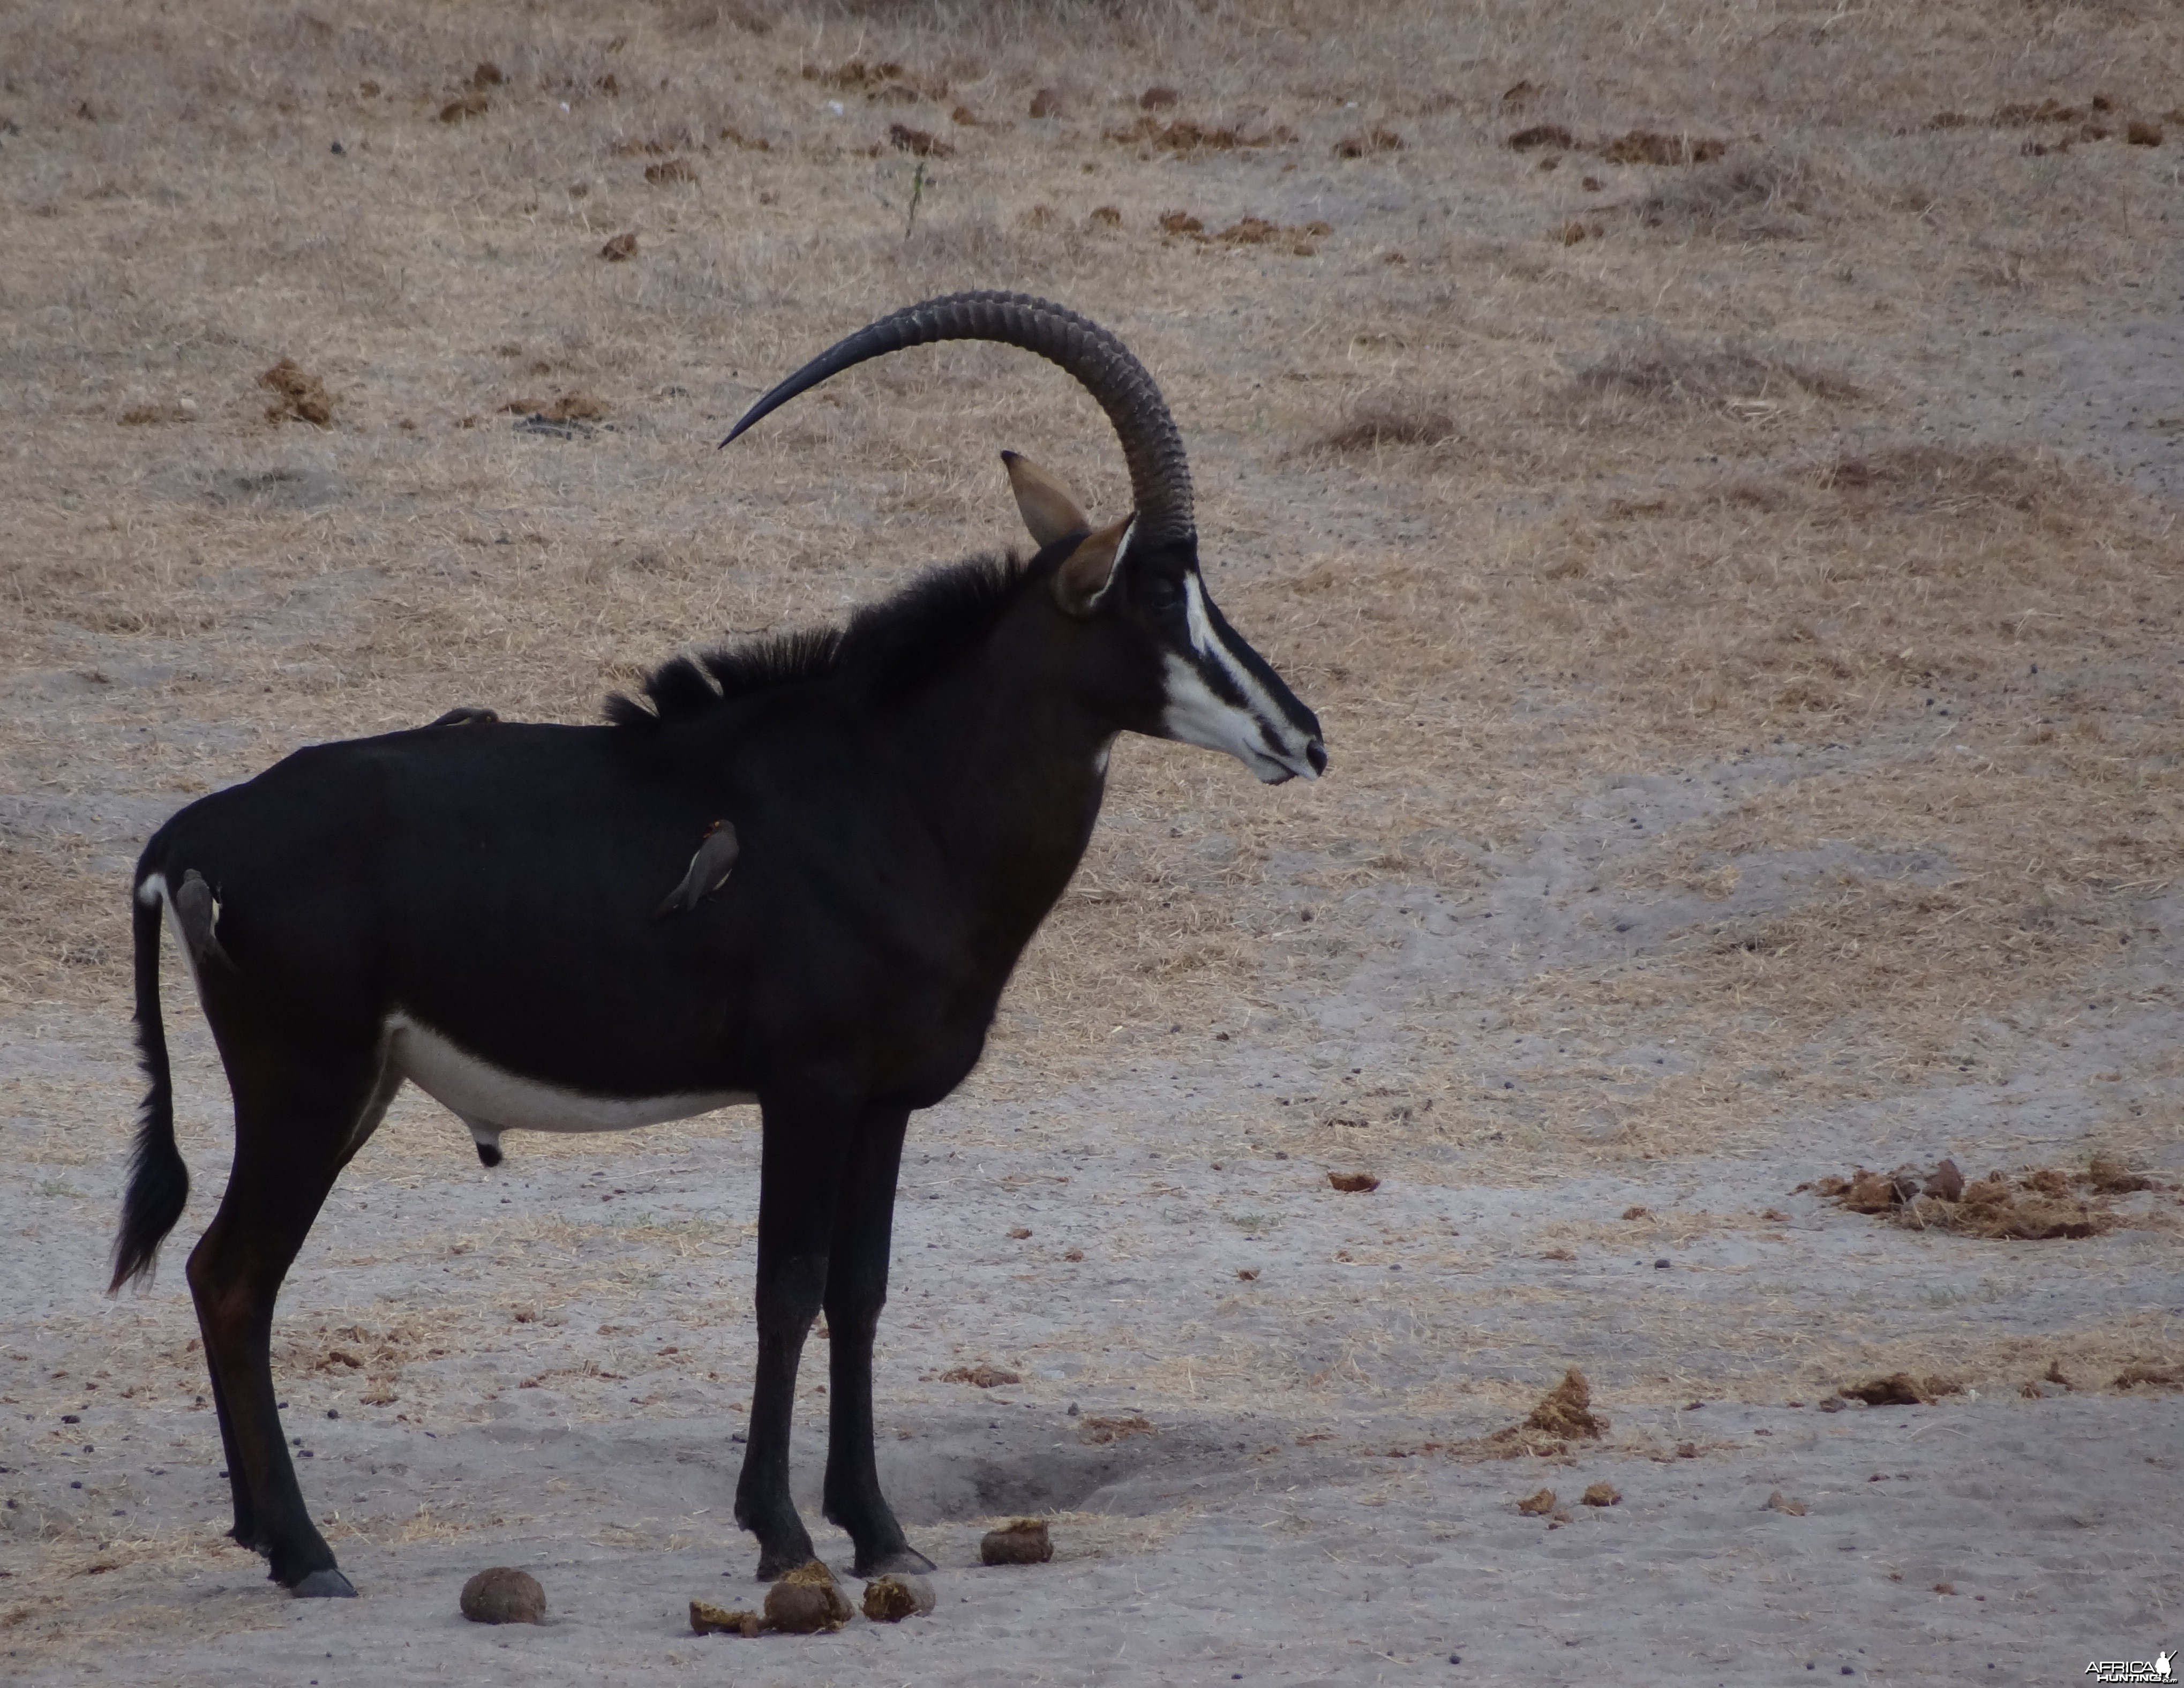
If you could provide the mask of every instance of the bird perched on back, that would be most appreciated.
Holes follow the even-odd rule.
[[[172,905],[184,939],[194,961],[201,965],[208,957],[230,967],[234,965],[220,943],[215,930],[220,903],[210,885],[196,869],[188,869],[172,894]]]
[[[675,913],[690,911],[727,881],[739,855],[739,843],[733,824],[722,819],[710,824],[682,879],[653,912],[655,921]]]

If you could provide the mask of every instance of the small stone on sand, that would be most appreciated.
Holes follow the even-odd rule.
[[[459,1601],[463,1616],[474,1622],[499,1624],[514,1623],[542,1624],[546,1616],[546,1602],[542,1585],[529,1573],[513,1568],[494,1567],[475,1574],[465,1585]]]

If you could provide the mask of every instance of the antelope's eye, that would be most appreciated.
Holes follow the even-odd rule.
[[[1165,609],[1173,606],[1180,599],[1179,588],[1173,579],[1164,575],[1154,575],[1142,581],[1139,590],[1141,601],[1149,608]]]

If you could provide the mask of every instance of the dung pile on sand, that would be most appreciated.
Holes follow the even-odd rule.
[[[788,1633],[807,1634],[840,1629],[850,1618],[853,1607],[824,1563],[815,1558],[786,1574],[768,1591],[764,1607],[766,1628]]]
[[[862,1610],[868,1619],[876,1623],[897,1623],[909,1617],[931,1614],[937,1601],[930,1583],[922,1576],[892,1574],[881,1575],[868,1582],[862,1595]]]
[[[768,1590],[761,1613],[726,1608],[694,1598],[689,1607],[691,1628],[694,1634],[722,1633],[755,1637],[766,1631],[794,1634],[810,1634],[839,1630],[849,1621],[854,1610],[827,1565],[815,1558],[786,1574]]]
[[[1929,1405],[1942,1396],[1964,1392],[1962,1381],[1937,1374],[1919,1378],[1907,1372],[1898,1372],[1860,1383],[1843,1384],[1837,1392],[1843,1401],[1861,1401],[1869,1407]]]
[[[2025,1169],[2013,1178],[1997,1170],[1969,1183],[1953,1160],[1943,1159],[1928,1173],[1908,1164],[1886,1174],[1858,1167],[1848,1178],[1830,1177],[1807,1187],[1853,1212],[1887,1216],[1892,1222],[1913,1228],[1982,1238],[2036,1240],[2091,1237],[2123,1223],[2114,1209],[2116,1197],[2163,1186],[2109,1156],[2095,1156],[2086,1171],[2073,1174],[2052,1167]]]
[[[546,1600],[541,1584],[528,1573],[515,1568],[495,1567],[477,1573],[467,1580],[460,1596],[460,1607],[464,1617],[474,1622],[494,1624],[517,1623],[542,1624],[546,1620]]]
[[[1559,1383],[1542,1396],[1525,1420],[1482,1438],[1451,1444],[1449,1451],[1457,1457],[1511,1458],[1568,1455],[1573,1442],[1600,1439],[1612,1428],[1608,1418],[1591,1410],[1589,1383],[1581,1372],[1572,1367]]]
[[[276,401],[265,411],[267,421],[300,421],[320,426],[331,426],[332,418],[331,398],[320,377],[300,368],[292,359],[284,357],[258,377],[258,385],[273,392]]]
[[[1044,1519],[1034,1518],[1020,1518],[997,1529],[987,1532],[981,1540],[981,1562],[988,1566],[1045,1563],[1052,1559],[1053,1551],[1049,1527]]]

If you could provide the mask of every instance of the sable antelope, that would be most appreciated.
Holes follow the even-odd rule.
[[[879,1490],[872,1441],[871,1354],[886,1284],[899,1160],[909,1113],[946,1098],[978,1061],[1006,980],[1079,862],[1100,806],[1112,738],[1126,730],[1228,751],[1267,783],[1318,776],[1326,764],[1318,721],[1216,610],[1201,574],[1184,448],[1152,378],[1113,335],[1073,313],[1026,296],[981,292],[910,306],[844,340],[760,399],[734,432],[854,363],[930,341],[972,338],[1017,345],[1054,361],[1090,391],[1118,432],[1136,508],[1097,529],[1054,480],[1011,454],[1006,465],[1037,554],[972,560],[927,576],[839,627],[669,661],[594,727],[512,724],[462,710],[429,728],[310,748],[176,815],[148,843],[135,876],[135,1019],[148,1085],[114,1256],[114,1287],[146,1274],[186,1203],[158,986],[161,917],[173,927],[231,1084],[235,1159],[220,1206],[187,1262],[233,1490],[234,1530],[298,1596],[354,1593],[307,1513],[278,1418],[268,1346],[276,1294],[329,1189],[408,1079],[462,1118],[489,1166],[507,1130],[620,1130],[755,1100],[761,1111],[756,1376],[734,1516],[760,1540],[759,1574],[777,1577],[812,1554],[787,1481],[794,1381],[805,1334],[822,1307],[830,1323],[831,1412],[823,1507],[854,1540],[858,1574],[927,1568]]]

